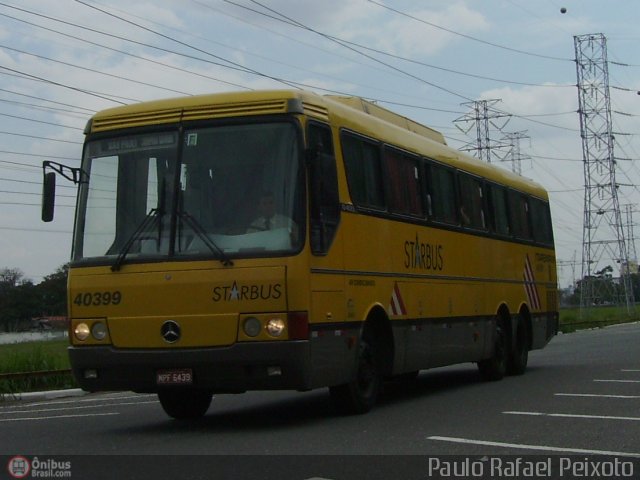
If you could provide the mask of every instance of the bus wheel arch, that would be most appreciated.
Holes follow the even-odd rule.
[[[349,414],[360,414],[368,412],[375,404],[383,382],[384,375],[391,372],[393,360],[393,340],[391,328],[388,317],[381,307],[377,306],[368,313],[367,320],[363,323],[357,345],[357,351],[354,375],[350,381],[344,384],[330,387],[330,394],[339,410]]]
[[[491,381],[501,380],[506,374],[509,348],[510,342],[510,314],[507,306],[503,304],[499,308],[495,318],[495,330],[493,338],[494,342],[492,355],[488,358],[478,362],[479,373],[484,380]]]

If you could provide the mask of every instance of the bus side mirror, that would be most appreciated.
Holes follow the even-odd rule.
[[[51,222],[54,216],[56,181],[56,172],[48,172],[44,174],[42,197],[42,208],[41,217],[43,222]]]

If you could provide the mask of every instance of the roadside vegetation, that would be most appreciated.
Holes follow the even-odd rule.
[[[2,378],[1,374],[12,373],[21,373],[66,370],[70,368],[67,352],[68,339],[41,341],[0,345],[0,396],[21,392],[62,389],[78,387],[70,373],[50,375],[8,378]]]
[[[600,328],[616,324],[635,322],[640,320],[640,306],[633,307],[629,312],[625,307],[612,306],[603,306],[599,307],[593,307],[581,313],[580,307],[564,308],[560,308],[560,326],[559,330],[564,333],[569,333],[583,329]]]

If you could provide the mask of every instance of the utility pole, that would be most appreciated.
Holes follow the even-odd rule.
[[[628,253],[618,197],[619,185],[616,181],[616,160],[614,154],[614,137],[612,129],[606,37],[602,34],[589,34],[574,37],[580,122],[582,143],[585,189],[584,194],[583,252],[582,259],[581,316],[587,315],[589,307],[609,300],[626,307],[629,314],[633,301],[633,293],[628,268]],[[619,284],[613,282],[614,267],[620,271]]]
[[[467,135],[475,127],[476,135],[475,143],[470,141],[459,150],[473,152],[474,156],[491,164],[494,150],[505,148],[505,144],[492,139],[490,134],[492,126],[499,131],[505,127],[512,115],[493,108],[501,99],[492,99],[490,100],[480,100],[461,104],[462,106],[469,107],[470,112],[454,120],[456,127]],[[498,119],[502,119],[499,124]]]

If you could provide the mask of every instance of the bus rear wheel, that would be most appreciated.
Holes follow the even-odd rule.
[[[175,419],[180,420],[193,419],[202,417],[207,411],[211,403],[213,397],[212,392],[206,390],[188,389],[180,389],[170,390],[169,389],[158,392],[158,397],[162,407],[167,415]]]
[[[361,340],[360,338],[355,378],[351,381],[342,385],[330,387],[330,393],[332,398],[341,412],[351,414],[362,414],[370,411],[376,401],[382,385],[382,376],[375,346],[375,339],[366,329]]]
[[[506,332],[503,326],[499,322],[496,328],[494,350],[493,356],[485,360],[478,362],[478,367],[481,377],[487,381],[494,381],[501,380],[505,375],[507,370],[508,350],[508,345]]]
[[[511,375],[522,375],[527,368],[528,360],[529,343],[528,338],[529,337],[525,322],[521,317],[517,324],[515,343],[513,350],[509,354],[507,364],[507,373]]]

